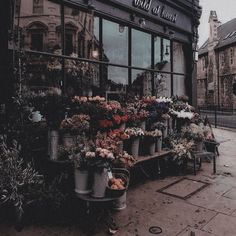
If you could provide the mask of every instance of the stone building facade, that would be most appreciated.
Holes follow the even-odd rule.
[[[200,47],[199,52],[199,58],[197,66],[197,88],[198,106],[210,106],[208,107],[217,106],[224,110],[236,109],[236,38],[236,18],[224,24],[221,24],[217,17],[216,11],[211,11],[209,19],[209,37],[205,43]]]

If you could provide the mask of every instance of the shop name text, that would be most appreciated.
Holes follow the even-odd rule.
[[[150,12],[154,15],[156,16],[160,16],[161,18],[171,22],[174,23],[176,23],[178,15],[176,13],[172,13],[166,10],[165,6],[163,6],[157,5],[156,7],[152,7],[152,0],[134,0],[133,2],[133,6],[142,10],[147,11],[145,12]]]

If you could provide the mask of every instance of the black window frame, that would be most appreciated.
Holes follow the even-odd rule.
[[[85,40],[81,34],[79,42],[82,38],[81,44],[82,53],[80,53],[78,58],[74,58],[66,55],[65,40],[66,29],[65,28],[65,7],[70,7],[74,10],[81,12],[89,12],[88,8],[81,6],[75,6],[72,4],[68,4],[64,2],[52,1],[60,6],[61,12],[60,16],[62,28],[61,32],[62,42],[62,55],[56,55],[52,53],[47,52],[23,49],[25,53],[54,57],[55,58],[60,58],[62,62],[62,91],[65,91],[66,78],[65,77],[65,69],[64,64],[66,59],[68,59],[91,63],[100,65],[100,68],[105,65],[106,66],[113,66],[128,69],[128,85],[130,86],[132,83],[132,70],[137,70],[150,72],[152,75],[152,89],[154,92],[154,78],[155,74],[169,74],[171,77],[171,96],[175,95],[174,94],[173,87],[173,75],[179,75],[187,77],[190,76],[187,72],[183,73],[177,73],[173,71],[173,42],[178,41],[168,37],[162,35],[144,28],[141,28],[137,26],[128,24],[127,22],[123,22],[122,19],[116,19],[109,16],[104,15],[100,12],[93,11],[94,17],[99,17],[99,29],[100,27],[99,37],[100,47],[103,43],[102,36],[102,19],[104,19],[120,24],[120,23],[128,27],[128,65],[117,64],[115,63],[110,63],[106,61],[103,61],[101,57],[97,60],[85,58]],[[131,36],[132,28],[147,33],[151,34],[151,46],[152,50],[151,61],[151,68],[144,68],[132,66],[132,56],[131,49],[132,47],[131,42],[132,34]],[[163,43],[163,40],[166,39],[170,40],[170,71],[166,71],[158,70],[154,68],[154,38],[158,36],[161,38],[161,42]],[[162,46],[161,49],[161,59],[163,59],[164,50]],[[102,85],[102,78],[102,73],[100,73],[100,84]]]

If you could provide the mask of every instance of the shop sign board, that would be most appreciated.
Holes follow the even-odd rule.
[[[174,23],[176,23],[178,15],[177,13],[173,11],[168,11],[170,10],[166,9],[165,5],[155,4],[154,5],[153,0],[133,0],[133,6],[136,8],[138,8],[154,15],[171,22]]]

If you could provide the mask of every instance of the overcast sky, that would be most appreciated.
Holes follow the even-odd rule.
[[[203,8],[202,16],[200,21],[201,23],[199,29],[199,37],[200,35],[199,42],[199,47],[203,44],[208,37],[209,33],[209,27],[208,22],[210,11],[210,10],[214,10],[217,12],[218,20],[224,23],[234,18],[236,18],[236,0],[200,0],[200,4]]]

